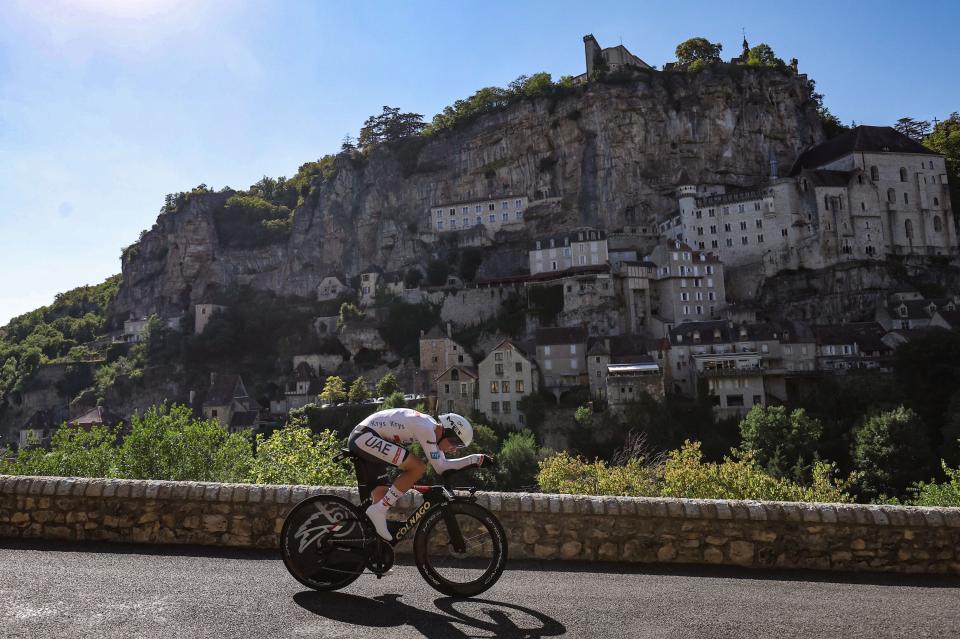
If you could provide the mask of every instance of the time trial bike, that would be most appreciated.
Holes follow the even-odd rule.
[[[503,573],[507,557],[507,540],[502,525],[490,511],[476,503],[474,487],[453,492],[451,481],[455,470],[442,474],[442,485],[413,487],[423,496],[423,501],[404,522],[387,521],[393,540],[389,542],[380,537],[364,512],[374,486],[364,485],[355,455],[345,448],[335,458],[335,462],[349,457],[354,463],[361,501],[359,507],[344,499],[331,495],[316,495],[298,502],[285,518],[280,540],[283,561],[293,577],[306,586],[321,591],[337,590],[353,582],[367,569],[380,579],[389,572],[394,562],[394,547],[413,533],[414,562],[428,585],[449,596],[469,597],[476,596],[493,586]]]

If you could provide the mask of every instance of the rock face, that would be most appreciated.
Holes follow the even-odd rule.
[[[284,294],[312,295],[323,277],[336,271],[351,276],[373,265],[392,271],[444,255],[426,233],[429,206],[464,200],[518,194],[530,197],[525,223],[530,234],[561,231],[581,224],[611,229],[648,225],[676,208],[674,190],[680,180],[751,187],[768,178],[771,157],[787,168],[804,148],[824,138],[805,80],[789,72],[723,66],[694,74],[651,71],[624,85],[591,84],[563,97],[529,99],[433,136],[378,147],[365,157],[337,156],[335,176],[316,180],[302,205],[296,209],[289,242],[254,250],[227,249],[219,242],[213,213],[224,204],[230,193],[197,195],[175,212],[161,214],[155,225],[123,259],[123,288],[112,309],[115,315],[177,314],[195,303],[208,301],[213,291],[232,285],[247,285]]]

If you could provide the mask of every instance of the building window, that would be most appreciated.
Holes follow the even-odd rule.
[[[744,402],[743,395],[727,395],[727,407],[740,407],[744,406]]]
[[[748,243],[748,238],[747,236],[743,236],[742,235],[741,240],[742,245],[747,245]]]
[[[503,357],[503,353],[501,352],[495,352],[494,355],[494,360],[497,361],[502,361]]]
[[[519,209],[522,205],[522,200],[519,199],[515,201],[515,207]]]
[[[896,202],[896,198],[895,191],[893,188],[889,188],[887,192],[887,199],[889,203],[894,203]]]
[[[497,381],[491,381],[490,386],[490,392],[493,394],[499,393],[499,385]]]
[[[913,239],[913,226],[911,220],[907,219],[904,224],[906,237],[909,239]]]
[[[908,181],[907,170],[905,167],[901,167],[899,173],[900,171],[900,181],[902,182],[906,182]]]
[[[502,381],[501,384],[501,392],[504,393],[509,393],[510,391],[510,382],[508,381]]]
[[[933,227],[935,232],[942,232],[942,225],[941,218],[938,216],[934,216],[933,221]]]
[[[764,236],[763,234],[759,234],[758,236],[757,234],[757,242],[759,243],[763,243],[764,241]]]
[[[934,206],[939,206],[939,200],[936,196],[935,198],[934,196],[933,201]]]
[[[757,219],[756,221],[755,219],[755,225],[757,229],[762,228],[762,221],[761,219]]]
[[[499,414],[499,409],[500,407],[499,402],[491,402],[491,412],[495,414]]]
[[[726,245],[727,247],[731,247],[733,246],[733,242],[732,238],[726,238]]]
[[[505,402],[502,402],[502,412],[505,414],[510,414],[511,412],[511,402],[507,401],[503,401]]]
[[[516,380],[515,383],[515,389],[517,393],[523,393],[524,391],[524,381],[522,380]]]
[[[871,180],[876,181],[880,180],[879,179],[879,174],[878,167],[876,166],[871,166],[870,169]]]
[[[437,224],[437,229],[439,230],[443,230],[443,221],[438,221]]]
[[[909,203],[908,194],[907,192],[904,192],[903,196],[904,202],[904,204],[908,204]]]
[[[519,373],[520,372],[522,372],[523,368],[522,369],[522,364],[521,362],[517,362],[515,365],[515,371]]]
[[[747,229],[747,225],[746,221],[741,221],[740,224],[740,228],[741,230],[745,230]]]

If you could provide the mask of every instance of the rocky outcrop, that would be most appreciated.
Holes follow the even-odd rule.
[[[318,179],[295,214],[288,243],[259,249],[228,249],[218,241],[214,215],[230,193],[196,195],[174,212],[161,214],[153,228],[123,258],[123,287],[112,309],[115,315],[177,314],[195,303],[209,301],[213,291],[233,285],[247,285],[284,294],[311,295],[322,278],[331,273],[355,274],[372,265],[394,271],[444,254],[424,233],[429,206],[456,201],[522,193],[532,199],[525,218],[530,234],[553,232],[584,224],[610,229],[631,225],[648,225],[676,208],[674,190],[683,171],[692,181],[749,187],[767,178],[771,156],[788,167],[803,149],[823,138],[805,80],[788,72],[722,66],[695,74],[652,71],[625,85],[590,84],[566,96],[530,99],[432,136],[379,147],[363,157],[337,156],[334,176]]]

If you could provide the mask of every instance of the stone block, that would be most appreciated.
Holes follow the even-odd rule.
[[[125,499],[130,498],[132,486],[132,482],[124,480],[120,480],[117,489],[116,495],[118,498]]]
[[[672,518],[684,518],[684,507],[683,502],[677,499],[673,499],[666,502],[668,516]]]
[[[603,514],[610,516],[618,516],[621,514],[620,507],[620,500],[615,497],[607,497],[602,500]]]
[[[770,543],[776,541],[778,537],[777,533],[771,530],[756,530],[751,533],[751,539],[759,542]]]
[[[58,482],[55,488],[55,495],[61,496],[65,496],[70,495],[73,488],[77,481],[76,479],[68,478],[67,479],[63,479]]]
[[[890,524],[894,526],[906,526],[910,524],[905,509],[894,507],[888,507],[886,511]]]
[[[658,549],[656,556],[658,561],[665,562],[674,560],[677,556],[677,549],[671,544],[665,544]]]
[[[502,497],[502,510],[505,512],[518,512],[520,507],[520,502],[518,496],[505,493]]]
[[[857,551],[861,551],[866,549],[866,543],[862,538],[857,538],[852,541],[850,545],[851,549]]]
[[[189,498],[191,487],[188,482],[176,482],[173,487],[172,494],[172,498],[178,501],[183,501]]]
[[[502,497],[500,493],[489,493],[489,509],[493,512],[498,512],[502,511]]]
[[[927,526],[934,527],[941,527],[945,526],[945,521],[942,512],[937,509],[929,508],[923,510],[922,514],[926,521]]]
[[[583,546],[579,541],[567,541],[560,546],[560,558],[569,560],[580,556]]]
[[[801,505],[801,516],[803,522],[809,522],[818,523],[822,521],[820,509],[816,506],[806,505]]]
[[[189,486],[189,499],[196,501],[203,501],[206,490],[206,485],[195,482],[188,482]]]
[[[549,503],[549,509],[550,513],[556,514],[561,512],[562,506],[562,502],[560,497],[555,495],[548,495]]]
[[[146,486],[144,494],[144,498],[153,500],[157,498],[159,493],[160,485],[161,485],[159,481],[147,481]]]
[[[212,533],[216,533],[225,532],[227,529],[227,520],[225,516],[221,515],[204,515],[202,518],[202,527],[205,532]]]
[[[882,508],[873,506],[875,507],[869,507],[869,511],[874,523],[877,525],[882,525],[884,526],[889,525],[889,520],[886,514]],[[922,521],[922,515],[920,525],[924,525],[926,523]]]
[[[234,488],[232,484],[225,484],[220,487],[217,498],[221,502],[231,502]]]
[[[723,520],[731,520],[733,517],[733,513],[729,506],[729,502],[723,501],[719,501],[715,503],[718,519]]]
[[[828,505],[820,505],[819,509],[822,520],[825,523],[837,523],[838,520],[836,512],[832,506]]]
[[[534,498],[532,494],[527,493],[523,493],[519,495],[520,505],[520,512],[533,512],[534,508]]]
[[[754,521],[766,521],[768,518],[764,505],[759,502],[749,502],[747,505],[750,519]]]
[[[734,541],[729,544],[729,552],[731,562],[745,565],[752,564],[754,560],[754,544],[746,541]]]
[[[218,496],[220,489],[220,485],[216,484],[203,484],[203,495],[202,499],[207,502],[214,502],[218,500]]]
[[[51,496],[56,494],[57,483],[62,480],[54,479],[48,479],[43,482],[42,493],[40,494]]]
[[[685,517],[691,519],[698,519],[702,517],[700,506],[695,500],[683,500],[682,506]]]
[[[73,485],[70,495],[76,497],[81,497],[85,495],[86,491],[91,484],[94,483],[92,480],[84,480],[80,481],[76,481]]]
[[[559,546],[555,544],[535,544],[534,549],[533,556],[539,559],[555,559],[559,552]]]
[[[716,564],[722,563],[723,559],[723,551],[716,547],[709,547],[704,550],[703,557],[707,563]]]
[[[942,511],[945,521],[946,526],[954,528],[960,528],[960,508],[947,508]]]
[[[131,481],[130,484],[130,498],[144,498],[146,493],[146,482],[142,481]]]
[[[856,523],[856,519],[854,513],[854,507],[847,505],[838,505],[836,507],[837,519],[839,523],[846,523],[844,524]]]
[[[616,543],[606,542],[601,544],[598,549],[597,558],[602,561],[616,561],[621,559],[618,546]]]

